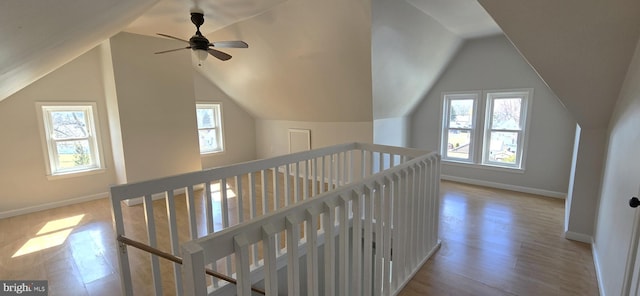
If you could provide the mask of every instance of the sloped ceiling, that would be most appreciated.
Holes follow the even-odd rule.
[[[411,0],[401,1],[373,0],[372,37],[373,115],[375,119],[402,117],[410,113],[429,91],[458,49],[464,39],[500,34],[500,28],[476,1],[464,0]]]
[[[264,13],[207,35],[210,40],[242,39],[249,43],[249,49],[224,49],[234,57],[225,63],[211,58],[198,70],[256,118],[280,120],[330,122],[372,121],[371,48],[371,15],[370,0],[326,0],[320,1],[292,0],[283,3]]]
[[[499,34],[502,32],[500,28],[486,11],[480,5],[477,1],[469,0],[406,0],[406,1],[433,18],[460,38],[475,38]]]
[[[277,5],[282,3],[287,0],[210,0],[206,1],[202,0],[161,0],[123,30],[127,32],[145,35],[156,36],[156,33],[162,33],[174,36],[188,40],[195,32],[195,28],[190,19],[190,12],[193,10],[201,10],[205,15],[205,24],[201,27],[201,31],[206,35],[229,25],[248,19],[266,11]]]
[[[567,0],[563,1],[549,0],[528,1],[522,0],[503,1],[499,0],[478,0],[481,4],[497,22],[508,37],[564,104],[583,128],[603,128],[607,126],[640,33],[640,1],[634,0]]]
[[[36,0],[2,0],[0,4],[0,58],[0,101],[99,44],[99,43],[120,31],[129,23],[154,4],[156,0],[102,0],[98,1],[70,0],[42,1]]]
[[[99,44],[119,32],[124,30],[140,34],[153,35],[158,32],[174,35],[188,39],[195,31],[189,19],[189,11],[193,8],[199,8],[209,12],[206,23],[208,30],[215,30],[263,12],[285,0],[130,0],[103,0],[97,1],[71,0],[42,1],[38,0],[2,0],[0,4],[0,37],[2,41],[0,48],[0,101]]]

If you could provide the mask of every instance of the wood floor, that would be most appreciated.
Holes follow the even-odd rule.
[[[399,295],[597,295],[598,291],[590,246],[564,239],[562,233],[564,214],[564,203],[560,200],[448,182],[443,182],[441,188],[441,229],[442,247],[423,267]],[[50,295],[118,295],[120,290],[109,203],[107,198],[66,207],[0,220],[0,280],[48,280]],[[140,295],[148,294],[143,290]]]

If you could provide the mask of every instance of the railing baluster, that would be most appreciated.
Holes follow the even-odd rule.
[[[286,207],[290,204],[291,198],[290,177],[291,179],[290,172],[290,165],[288,164],[286,165],[285,166],[284,185],[285,200],[284,202]]]
[[[318,195],[318,158],[316,157],[313,158],[312,169],[312,177],[313,181],[312,186],[312,192],[311,196],[315,196]]]
[[[336,165],[335,184],[335,188],[337,188],[341,186],[342,174],[343,162],[342,157],[342,153],[337,153],[336,156]]]
[[[211,233],[215,232],[214,225],[213,210],[212,197],[211,184],[210,182],[206,182],[204,183],[205,189],[204,199],[205,203],[206,215],[205,217],[207,233]]]
[[[364,215],[364,242],[357,245],[363,244],[363,273],[364,277],[363,282],[363,291],[364,295],[372,295],[372,284],[373,268],[372,264],[373,258],[373,219],[372,215],[373,209],[373,189],[367,185],[364,190],[364,201],[363,205]]]
[[[244,207],[243,196],[242,181],[242,177],[240,174],[239,176],[235,176],[236,189],[237,201],[237,206],[238,224],[244,222]]]
[[[222,218],[222,224],[224,229],[228,228],[230,225],[229,213],[228,196],[228,190],[227,179],[223,178],[220,182],[220,186],[222,203],[222,208],[221,212]],[[226,262],[226,273],[231,275],[232,271],[231,259],[230,256],[226,256],[225,260]]]
[[[339,217],[340,221],[339,226],[339,238],[338,261],[339,267],[338,273],[339,277],[338,290],[338,295],[349,295],[349,279],[351,275],[349,268],[349,235],[350,229],[349,224],[349,201],[347,197],[341,195],[340,200],[340,206]]]
[[[310,197],[309,192],[309,161],[305,161],[304,164],[304,171],[303,190],[303,200],[305,200],[309,198]]]
[[[320,193],[324,193],[325,192],[325,188],[327,181],[325,178],[326,174],[326,157],[324,154],[322,157],[322,165],[320,185]]]
[[[190,239],[192,240],[198,238],[198,230],[196,216],[196,206],[195,202],[194,189],[192,185],[187,187],[186,197],[186,202],[188,214],[189,226]]]
[[[153,207],[152,200],[152,194],[144,195],[143,204],[149,245],[157,249],[157,238]],[[154,290],[156,295],[163,295],[162,284],[159,262],[158,257],[150,254],[150,258],[152,271],[152,275]]]
[[[391,273],[392,251],[391,247],[393,238],[391,234],[392,230],[393,207],[392,198],[392,190],[389,178],[385,178],[384,190],[382,192],[384,203],[383,220],[382,218],[383,223],[384,253],[381,252],[384,258],[383,287],[383,295],[389,295],[391,290],[390,283],[391,285]]]
[[[410,273],[411,266],[410,265],[411,258],[410,253],[410,238],[411,234],[410,225],[412,221],[410,216],[411,204],[411,193],[409,189],[409,179],[410,175],[407,168],[402,171],[402,190],[400,196],[403,202],[402,214],[404,218],[403,221],[401,230],[403,233],[403,258],[402,265],[404,266],[404,270],[402,272],[402,278],[406,278]]]
[[[416,237],[416,217],[415,213],[416,205],[416,192],[415,188],[416,184],[415,179],[415,169],[413,166],[409,168],[409,180],[410,184],[409,189],[410,192],[408,196],[410,205],[409,208],[409,234],[409,248],[410,246],[409,256],[410,270],[412,270],[416,264],[416,255],[415,251]]]
[[[353,229],[352,234],[353,240],[352,244],[353,248],[353,261],[352,265],[353,271],[353,278],[352,295],[362,295],[362,248],[358,247],[362,244],[362,222],[361,218],[363,209],[362,200],[362,193],[355,191],[352,192],[353,216]]]
[[[393,258],[392,281],[391,288],[395,291],[398,287],[402,274],[401,270],[404,270],[403,263],[403,251],[401,248],[400,242],[404,242],[404,237],[402,234],[403,225],[400,223],[404,220],[401,219],[403,212],[401,211],[402,203],[401,205],[402,195],[400,195],[401,182],[398,174],[393,174],[391,177],[391,193],[393,201],[392,226],[393,230],[391,239],[393,245],[392,247],[395,251],[395,255]]]
[[[264,281],[265,285],[265,289],[268,295],[278,295],[278,277],[276,257],[276,244],[275,235],[277,232],[273,226],[270,223],[262,227],[263,256],[264,260],[265,279]]]
[[[261,170],[261,187],[262,193],[261,191],[262,203],[262,214],[264,215],[268,213],[270,211],[268,203],[268,198],[267,174],[266,170]]]
[[[254,172],[250,172],[248,177],[250,196],[249,203],[250,201],[250,219],[253,220],[257,215],[257,207],[256,203],[257,203],[256,191],[255,180],[255,176]],[[251,250],[252,259],[251,263],[254,267],[258,265],[258,250],[255,244],[250,246]]]
[[[383,196],[382,192],[384,185],[376,182],[374,186],[374,193],[373,198],[375,226],[374,233],[375,255],[373,256],[374,262],[373,269],[374,267],[374,291],[373,295],[380,295],[382,289],[383,277],[383,267],[382,263],[384,251],[384,242],[387,238],[383,234],[382,202]]]
[[[177,223],[176,216],[174,194],[173,190],[171,190],[166,192],[165,201],[166,199],[166,205],[170,239],[171,247],[171,253],[176,256],[180,253],[179,244],[179,232],[177,227]],[[181,272],[180,264],[174,263],[173,267],[176,295],[182,295],[183,291]]]
[[[287,258],[288,262],[287,273],[288,295],[300,295],[300,282],[299,275],[300,273],[298,249],[300,238],[300,224],[298,220],[294,218],[288,217],[286,219],[287,252],[288,256]]]
[[[318,272],[317,268],[318,264],[317,231],[317,214],[307,209],[306,214],[306,238],[307,252],[306,256],[307,260],[307,295],[312,296],[319,295],[318,276]]]
[[[334,231],[335,211],[336,207],[333,202],[325,202],[323,212],[325,216],[324,223],[324,239],[325,237],[324,246],[324,282],[325,284],[324,295],[335,295],[335,274],[336,276],[335,267],[335,244]]]
[[[334,158],[334,154],[331,154],[329,157],[329,161],[328,182],[328,186],[327,191],[329,191],[333,189],[334,172],[335,162]]]
[[[252,260],[249,255],[249,243],[246,237],[242,234],[234,237],[234,243],[236,266],[237,279],[236,290],[238,296],[251,296],[251,285],[250,268],[250,264],[252,264]]]
[[[272,177],[273,183],[272,187],[273,189],[273,194],[274,210],[277,210],[281,208],[280,198],[281,194],[281,191],[279,181],[278,183],[279,179],[278,167],[274,167],[276,168],[273,168],[273,179]],[[280,240],[281,236],[280,234],[276,234],[275,239],[278,246],[277,251],[277,255],[281,255],[282,253],[282,249],[280,246]]]
[[[300,200],[299,184],[300,182],[300,169],[299,162],[296,162],[295,165],[294,185],[294,204],[299,202]]]
[[[117,242],[118,248],[118,265],[120,273],[121,290],[121,294],[129,296],[133,295],[133,290],[131,274],[131,268],[129,262],[129,257],[127,248],[125,244],[121,242]],[[116,237],[125,235],[124,217],[123,214],[121,201],[112,197],[111,199],[113,223]]]

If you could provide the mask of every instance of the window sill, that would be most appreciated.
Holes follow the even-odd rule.
[[[47,175],[47,179],[50,180],[54,180],[72,178],[86,176],[104,173],[107,170],[104,168],[96,168],[94,169],[90,169],[86,170],[78,171],[67,172],[50,175]]]
[[[453,166],[471,168],[488,170],[512,173],[525,174],[525,168],[515,168],[498,166],[485,164],[470,163],[453,161],[451,160],[444,160],[443,158],[442,163],[444,165],[449,165]]]
[[[201,158],[211,157],[213,156],[217,156],[221,155],[225,153],[225,150],[220,150],[222,151],[217,151],[202,153],[200,155]]]

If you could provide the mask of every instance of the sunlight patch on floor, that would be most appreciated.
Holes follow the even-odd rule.
[[[75,216],[49,221],[38,231],[35,237],[28,240],[12,257],[13,258],[47,249],[53,247],[58,246],[64,243],[73,230],[74,227],[77,226],[85,215],[81,214]]]
[[[220,182],[216,182],[211,184],[210,187],[212,195],[213,201],[221,201],[222,199],[222,195],[221,184]],[[236,196],[235,192],[229,187],[231,186],[227,186],[227,198],[235,198]]]

